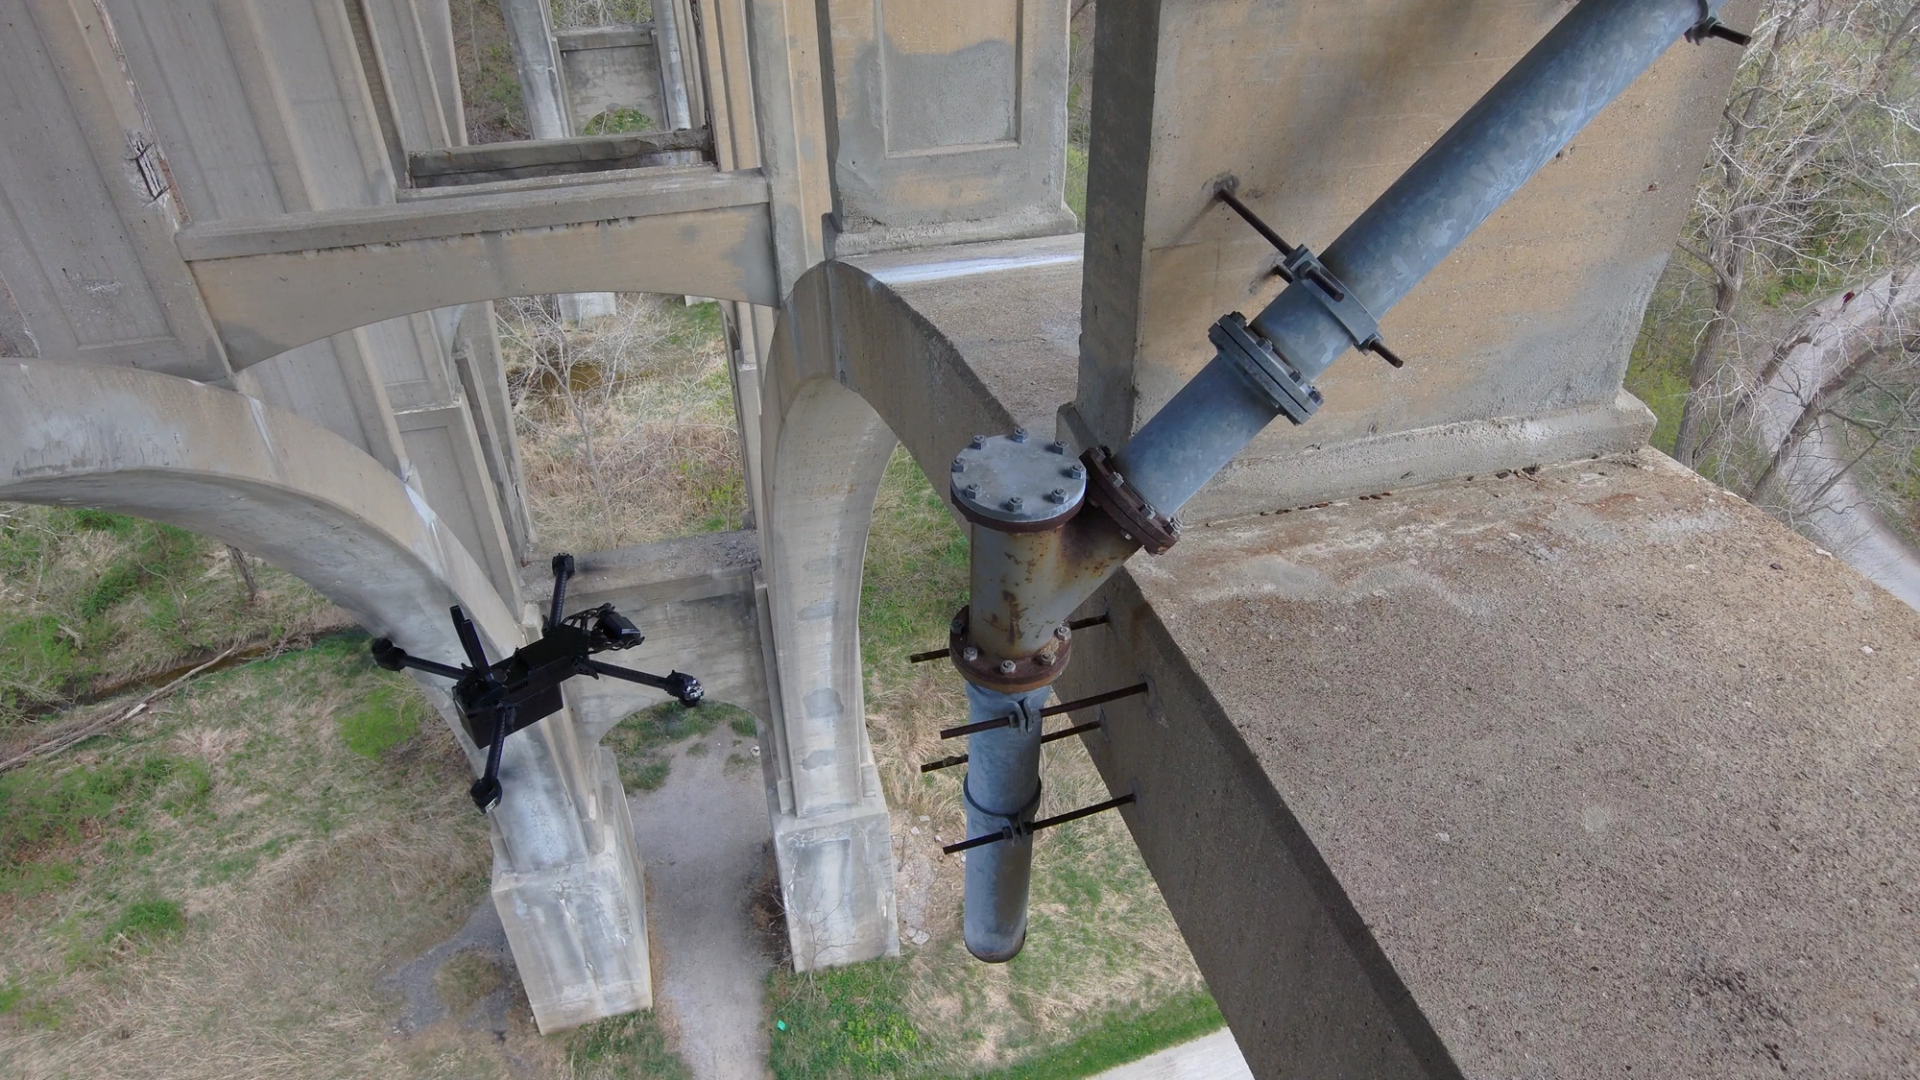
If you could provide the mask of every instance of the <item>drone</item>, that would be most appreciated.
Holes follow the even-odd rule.
[[[392,672],[410,668],[456,681],[451,691],[473,743],[489,747],[484,774],[470,787],[470,797],[484,814],[498,805],[501,798],[500,768],[505,738],[562,708],[561,684],[577,675],[607,676],[662,690],[688,708],[698,705],[705,694],[698,679],[678,671],[659,676],[594,660],[593,653],[634,648],[644,642],[644,634],[610,603],[563,617],[567,583],[576,572],[573,555],[562,553],[553,558],[554,589],[542,637],[490,665],[473,624],[458,604],[451,608],[452,622],[469,664],[457,667],[414,657],[385,637],[370,643],[375,664]]]

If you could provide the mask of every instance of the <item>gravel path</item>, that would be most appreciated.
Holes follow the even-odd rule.
[[[631,795],[630,804],[648,888],[649,935],[654,949],[655,1007],[672,1019],[680,1053],[699,1080],[760,1080],[768,1076],[770,1040],[764,995],[771,963],[749,913],[753,890],[766,871],[770,854],[770,827],[758,758],[751,753],[755,739],[736,736],[723,724],[701,739],[674,747],[671,773],[659,790]],[[706,747],[704,753],[687,753],[695,745]]]

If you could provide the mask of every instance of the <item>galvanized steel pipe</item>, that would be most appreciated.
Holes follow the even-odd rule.
[[[1689,29],[1722,6],[1718,0],[1583,0],[1325,250],[1320,260],[1375,317],[1383,315]],[[1159,512],[1173,514],[1281,412],[1230,356],[1219,355],[1147,423],[1118,455],[1116,465]],[[1296,280],[1249,324],[1308,384],[1355,344],[1344,326],[1309,291],[1318,286]]]
[[[1016,822],[1023,826],[1033,820],[1042,788],[1038,771],[1042,722],[1041,713],[1051,692],[1050,686],[1018,694],[1005,694],[968,683],[969,722],[1014,716],[1013,724],[969,736],[969,766],[964,786],[969,838],[994,833]],[[1022,948],[1026,934],[1033,837],[1016,826],[1014,837],[965,852],[963,938],[971,954],[991,964],[1011,960]]]

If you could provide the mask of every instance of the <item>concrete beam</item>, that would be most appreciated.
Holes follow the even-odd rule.
[[[0,365],[0,499],[99,507],[176,524],[244,548],[306,581],[368,628],[423,656],[452,662],[461,654],[446,613],[457,602],[471,615],[491,655],[503,655],[526,640],[522,624],[460,542],[420,496],[376,461],[324,429],[244,395],[165,375],[120,368],[37,360]],[[493,891],[539,1026],[549,1032],[650,1005],[641,869],[613,762],[564,710],[507,740],[501,773],[507,794],[487,819],[496,851]],[[423,678],[478,772],[482,756],[453,718],[444,680]]]
[[[860,0],[821,0],[833,151],[834,233],[830,243],[836,258],[887,250],[1061,234],[1076,231],[1075,218],[1063,201],[1067,142],[1068,0],[976,0],[961,6],[925,0],[878,4]]]
[[[1256,1076],[1390,1077],[1735,1077],[1814,1074],[1897,1075],[1909,1067],[1920,1029],[1912,989],[1920,948],[1911,923],[1920,903],[1920,807],[1912,797],[1912,762],[1920,758],[1920,616],[1752,507],[1647,449],[1634,454],[1197,527],[1164,557],[1135,559],[1088,608],[1111,613],[1111,626],[1079,634],[1063,693],[1072,697],[1145,678],[1152,695],[1106,706],[1086,744],[1112,790],[1139,796],[1123,815]]]
[[[391,206],[294,214],[266,220],[217,222],[184,228],[177,239],[235,364],[242,367],[327,335],[395,316],[476,301],[561,292],[628,291],[693,294],[765,304],[778,303],[767,212],[767,181],[755,171],[728,173],[696,166],[568,184],[525,180],[505,192],[460,188]]]
[[[711,133],[705,127],[682,130],[475,145],[409,153],[408,171],[416,188],[443,187],[640,168],[673,162],[657,160],[659,155],[682,151],[699,151],[703,157],[712,153]]]

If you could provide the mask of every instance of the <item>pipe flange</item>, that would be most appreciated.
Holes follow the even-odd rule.
[[[1306,423],[1323,402],[1322,394],[1304,379],[1270,342],[1250,330],[1242,314],[1233,311],[1220,319],[1209,329],[1209,338],[1220,354],[1233,360],[1244,374],[1266,393],[1274,408],[1282,412],[1296,425]],[[1309,289],[1309,295],[1324,300],[1324,294]]]
[[[1090,448],[1080,456],[1088,474],[1087,501],[1107,513],[1130,539],[1137,540],[1153,555],[1162,554],[1180,539],[1182,525],[1176,517],[1160,514],[1111,467],[1111,454],[1104,446]]]
[[[1066,444],[1058,441],[1045,444],[1034,442],[1024,428],[1003,436],[974,436],[968,446],[959,451],[951,463],[950,499],[965,518],[978,525],[1006,533],[1043,532],[1062,528],[1083,505],[1087,487],[1085,469],[1068,455]]]
[[[1072,634],[1064,624],[1057,629],[1046,646],[1032,656],[1010,659],[991,657],[969,641],[970,606],[962,606],[950,625],[949,656],[956,668],[968,682],[1000,693],[1013,694],[1034,690],[1052,684],[1066,668],[1070,660]]]

